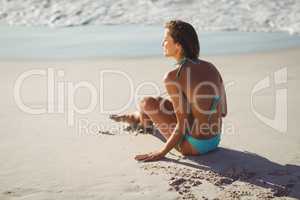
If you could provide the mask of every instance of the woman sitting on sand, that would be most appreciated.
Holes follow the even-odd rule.
[[[213,64],[203,60],[198,59],[200,50],[198,37],[194,28],[188,23],[178,20],[166,22],[164,38],[162,44],[164,51],[164,56],[176,59],[176,68],[168,72],[163,81],[170,99],[166,99],[161,97],[146,97],[139,103],[140,111],[134,114],[120,115],[111,115],[112,120],[126,122],[132,125],[139,125],[145,128],[153,125],[157,128],[167,141],[163,147],[157,151],[142,155],[137,155],[135,159],[141,161],[152,161],[161,159],[174,147],[184,155],[195,155],[204,154],[217,148],[220,141],[220,137],[222,126],[222,117],[226,117],[227,111],[226,96],[223,82],[220,74]]]

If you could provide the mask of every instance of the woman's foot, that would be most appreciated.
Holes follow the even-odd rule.
[[[139,113],[131,113],[133,114],[128,114],[120,115],[114,114],[109,116],[110,119],[117,122],[122,122],[130,124],[128,125],[130,126],[125,129],[129,131],[136,130],[140,132],[144,132],[151,133],[153,132],[153,127],[152,123],[149,122],[144,119],[144,123],[141,123],[141,119],[140,118]]]
[[[118,122],[124,122],[129,124],[133,126],[138,126],[140,124],[140,120],[139,116],[135,113],[131,113],[133,114],[128,114],[120,115],[114,114],[109,116],[110,119],[115,121]]]

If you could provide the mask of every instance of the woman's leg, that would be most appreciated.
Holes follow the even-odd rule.
[[[173,106],[170,100],[160,97],[146,97],[141,101],[139,106],[141,115],[140,116],[140,120],[147,125],[149,122],[155,126],[160,132],[164,137],[167,140],[171,135],[175,127],[177,122],[175,113],[174,112]]]
[[[133,126],[140,126],[146,129],[152,127],[154,122],[157,129],[158,128],[165,138],[168,139],[173,130],[173,129],[168,126],[172,125],[176,126],[176,116],[174,112],[172,104],[170,100],[160,97],[145,97],[140,101],[139,106],[139,111],[133,113],[121,115],[111,115],[110,118],[115,121],[120,122],[124,122],[129,124]]]
[[[146,97],[141,101],[140,105],[140,109],[149,117],[154,124],[155,127],[159,129],[160,133],[164,136],[166,140],[172,135],[177,123],[176,114],[175,114],[173,106],[170,100],[161,98]],[[197,155],[199,154],[196,149],[195,150],[187,140],[183,140],[181,144],[180,145],[180,149],[178,149],[182,154],[187,155]]]
[[[170,137],[174,130],[177,123],[177,121],[173,106],[171,101],[167,99],[160,97],[146,97],[141,100],[139,107],[140,111],[134,114],[122,115],[118,116],[118,119],[123,119],[120,121],[129,123],[132,122],[138,123],[145,128],[150,124],[154,124],[155,127],[159,129],[160,132],[166,140]],[[197,155],[198,153],[185,139],[181,144],[180,149],[181,153],[185,155]]]

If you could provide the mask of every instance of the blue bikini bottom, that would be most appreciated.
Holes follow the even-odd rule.
[[[195,138],[188,134],[185,134],[183,139],[187,140],[200,154],[204,154],[217,148],[220,142],[221,137],[220,135],[222,134],[217,134],[213,137],[209,139],[199,139]]]

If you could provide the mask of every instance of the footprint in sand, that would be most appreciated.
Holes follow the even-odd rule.
[[[19,197],[24,196],[26,195],[36,193],[40,191],[34,189],[28,188],[16,188],[14,189],[5,191],[1,194],[8,196]]]

